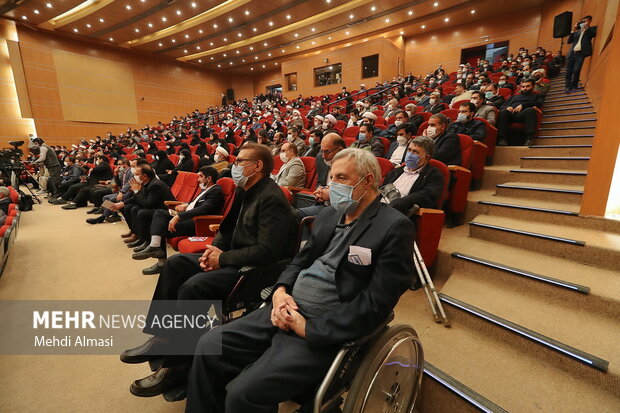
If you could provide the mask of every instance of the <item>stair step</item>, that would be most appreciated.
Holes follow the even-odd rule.
[[[558,209],[548,208],[537,206],[531,206],[519,204],[509,203],[490,201],[478,201],[479,204],[486,205],[508,208],[526,210],[531,211],[548,213],[566,215],[573,216],[577,216],[580,214],[578,212],[565,209]]]
[[[547,110],[561,109],[562,108],[568,107],[591,106],[591,102],[587,101],[570,101],[566,102],[545,102],[543,112]]]
[[[585,134],[581,135],[579,134],[577,135],[564,135],[566,136],[558,135],[538,136],[535,140],[536,144],[541,146],[549,144],[550,145],[563,145],[586,144],[592,144],[594,135],[589,135]]]
[[[455,252],[451,254],[453,257],[471,262],[492,268],[515,275],[538,281],[583,294],[589,294],[590,288],[586,286],[535,273],[506,265],[465,254],[459,252]]]
[[[562,97],[550,98],[545,100],[545,106],[549,104],[553,105],[554,104],[570,102],[571,103],[578,101],[589,102],[589,98],[585,95],[580,95],[582,96],[570,96]]]
[[[510,321],[497,316],[445,294],[441,293],[439,295],[441,301],[477,317],[485,320],[497,326],[510,331],[522,337],[533,341],[552,350],[556,351],[562,354],[586,365],[607,373],[609,366],[609,362],[596,356],[582,351],[519,325]]]
[[[523,182],[510,182],[496,185],[496,195],[503,196],[513,197],[564,203],[580,204],[583,193],[583,187],[567,185],[559,185],[539,184]]]
[[[553,169],[576,170],[587,170],[587,167],[590,157],[562,157],[540,156],[532,156],[530,157],[521,157],[520,167],[524,169]]]
[[[425,360],[424,367],[424,374],[443,386],[458,396],[475,406],[479,411],[491,413],[508,413],[507,411],[452,377]],[[436,406],[431,407],[436,411]]]
[[[500,243],[509,243],[512,247],[533,250],[553,256],[593,266],[615,270],[620,270],[620,234],[602,231],[595,221],[591,228],[587,227],[558,225],[542,221],[533,222],[508,216],[479,215],[469,223],[470,236]],[[585,225],[588,221],[582,221]]]
[[[539,130],[538,137],[555,136],[566,136],[583,135],[594,134],[595,128],[591,126],[583,127],[572,126],[563,128],[562,127],[554,128],[540,128]]]
[[[580,119],[585,119],[596,118],[596,112],[590,111],[586,111],[582,112],[571,112],[558,114],[552,113],[548,113],[544,112],[542,117],[543,121],[551,120]]]
[[[518,180],[524,182],[548,183],[555,184],[578,185],[584,186],[585,178],[587,175],[587,171],[546,170],[534,169],[510,169],[511,173],[517,174]]]
[[[581,156],[579,157],[590,156],[592,145],[583,144],[581,145],[572,145],[568,144],[564,145],[551,145],[537,144],[529,146],[530,150],[528,154],[530,156],[544,156],[548,155],[570,157]]]
[[[553,116],[557,114],[567,114],[574,113],[577,111],[591,111],[594,107],[591,105],[583,105],[581,106],[577,105],[573,105],[566,108],[551,109],[551,108],[545,106],[543,113],[543,117],[547,115],[549,116]]]
[[[585,91],[584,90],[580,90],[576,92],[572,92],[568,93],[565,92],[564,88],[562,88],[552,87],[546,96],[548,97],[551,96],[557,96],[559,95],[564,96],[581,95],[585,95]]]
[[[541,127],[545,128],[554,127],[560,127],[564,128],[571,127],[596,127],[596,118],[589,118],[587,119],[571,119],[557,120],[545,121],[541,122]]]

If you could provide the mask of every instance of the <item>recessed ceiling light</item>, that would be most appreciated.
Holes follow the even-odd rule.
[[[346,30],[345,35],[349,35],[350,33],[351,32],[347,31]]]
[[[352,14],[350,14],[349,17],[349,19],[353,19],[355,16]]]
[[[311,29],[312,32],[315,32],[316,30],[313,26]]]
[[[219,64],[216,66],[219,68],[222,66]]]
[[[411,10],[409,10],[408,13],[409,16],[413,15],[413,11]]]
[[[86,26],[87,28],[91,28],[91,24],[87,23]]]
[[[209,43],[211,47],[212,46],[215,44],[212,42]]]
[[[285,53],[285,49],[282,49],[281,52],[284,53]]]
[[[273,26],[274,22],[273,24],[273,21],[271,21],[267,24],[269,24],[269,26]]]
[[[268,53],[268,57],[271,57],[272,54],[270,53]]]
[[[253,50],[254,49],[252,45],[251,47],[250,45],[249,50]]]
[[[371,8],[371,12],[372,10],[373,12],[376,10],[376,6],[372,6]]]
[[[200,59],[199,58],[198,63],[202,63],[202,60]]]
[[[223,53],[223,57],[227,57],[227,54],[225,53]]]
[[[159,42],[161,43],[158,43],[159,48],[160,47],[163,47],[163,43]]]
[[[238,33],[238,37],[242,37],[242,33]]]
[[[196,46],[196,48],[197,50],[201,50],[201,47],[200,46]]]
[[[74,28],[73,31],[77,33],[79,30],[76,28]],[[26,16],[23,16],[24,19]]]
[[[238,50],[236,50],[236,54],[240,54],[240,51]]]
[[[434,7],[438,7],[439,3],[437,2],[436,1],[433,5]]]
[[[252,29],[255,33],[257,30],[257,28],[255,27]]]
[[[295,47],[298,49],[301,47],[298,45]]]
[[[317,43],[314,41],[313,40],[311,44],[314,45]]]
[[[229,41],[228,40],[226,37],[222,40],[225,42]]]
[[[389,17],[388,19],[387,17],[385,20],[385,23],[389,23],[390,21]]]
[[[245,62],[245,59],[242,59],[242,62]]]
[[[326,4],[327,2],[328,4],[332,1],[330,0],[326,0]]]
[[[152,23],[148,23],[148,27],[151,28],[153,27],[153,24]]]
[[[251,71],[255,70],[253,69],[255,68],[250,68]]]
[[[200,28],[198,32],[200,33],[198,34],[203,34],[203,30],[201,29]]]
[[[328,36],[328,40],[332,40],[332,39],[331,35],[329,38]]]
[[[230,63],[229,61],[229,65],[233,65],[233,64],[232,60]]]
[[[449,17],[446,17],[444,20],[444,22],[449,22]]]
[[[114,40],[111,36],[109,39],[110,42],[113,42]]]
[[[191,5],[193,8],[197,7],[197,3],[193,2],[192,1]]]
[[[232,23],[233,22],[233,18],[231,17],[229,17],[228,20],[229,23]]]
[[[421,28],[424,29],[426,28],[426,25],[422,25]]]
[[[294,37],[298,37],[299,36],[297,32],[296,34],[295,32]]]
[[[33,13],[38,15],[40,13],[39,10],[35,9],[34,11],[35,12]]]
[[[46,3],[46,7],[51,8],[53,7],[52,3],[48,3],[50,2]]]
[[[211,57],[210,60],[214,60],[214,57]]]
[[[127,5],[125,6],[127,10],[131,10],[132,9],[131,5]]]
[[[179,15],[181,15],[181,10],[176,10],[176,14]]]
[[[255,56],[255,60],[259,59],[258,58],[258,56]]]
[[[188,53],[188,50],[186,49],[184,49],[184,53]]]
[[[167,20],[167,19],[165,16],[160,19],[164,22],[168,21]]]
[[[104,23],[104,19],[103,18],[99,18],[99,22]]]
[[[139,28],[135,28],[134,30],[137,34],[138,33],[140,32]]]
[[[264,41],[263,46],[267,47],[265,46],[268,46],[268,44],[269,43],[265,42]]]
[[[291,19],[291,15],[287,15],[286,18],[290,20]]]
[[[187,40],[189,38],[189,34],[185,34],[184,36]]]
[[[404,35],[406,33],[404,31],[400,31],[400,35]]]
[[[145,2],[147,0],[141,0],[141,2]]]
[[[473,8],[470,12],[471,14],[475,14],[476,12],[475,8],[474,10]]]
[[[265,68],[265,65],[263,63],[262,68]]]
[[[250,11],[249,10],[245,10],[245,15],[249,15],[250,13]]]
[[[177,41],[174,39],[172,39],[171,42],[174,43]]]
[[[275,62],[276,67],[278,64],[278,62]]]
[[[217,24],[213,24],[213,28],[216,29],[218,28],[218,25]]]

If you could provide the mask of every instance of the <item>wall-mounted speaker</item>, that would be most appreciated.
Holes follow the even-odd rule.
[[[569,11],[564,12],[554,17],[553,38],[560,38],[568,36],[571,32],[572,21],[573,13]]]

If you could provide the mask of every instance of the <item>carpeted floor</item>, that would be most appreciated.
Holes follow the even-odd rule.
[[[90,225],[85,222],[87,208],[65,211],[46,202],[42,205],[35,205],[35,210],[22,214],[19,232],[0,282],[0,300],[150,300],[158,277],[141,275],[141,269],[153,264],[155,260],[135,261],[130,259],[131,252],[121,240],[120,234],[127,231],[125,222]],[[128,365],[121,362],[117,356],[0,356],[0,413],[81,412],[95,413],[156,412],[174,413],[183,411],[184,402],[166,403],[162,397],[140,398],[132,396],[128,389],[132,381],[150,374],[146,364]],[[401,301],[396,321],[411,323],[421,334],[432,321],[422,291],[414,292],[409,291]],[[281,405],[280,413],[291,413],[295,407],[291,402]]]

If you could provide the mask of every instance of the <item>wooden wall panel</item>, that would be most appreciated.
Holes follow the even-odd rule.
[[[37,128],[38,134],[53,143],[66,144],[75,143],[78,139],[104,135],[109,130],[116,133],[141,126],[171,119],[175,115],[183,115],[197,108],[203,110],[208,106],[220,103],[220,93],[230,85],[227,75],[203,70],[190,65],[125,51],[98,46],[44,33],[35,32],[25,27],[19,27],[18,32],[30,98]],[[106,123],[70,121],[64,119],[53,56],[55,50],[80,54],[126,65],[130,70],[133,77],[133,90],[127,93],[134,94],[137,112],[137,123]]]
[[[252,78],[254,94],[255,95],[266,92],[266,87],[271,85],[282,84],[284,87],[283,75],[282,77],[280,69],[274,69],[272,70],[262,71],[254,74]],[[297,92],[292,96],[297,97]],[[286,92],[283,93],[286,95]]]
[[[425,74],[436,69],[440,63],[449,72],[454,71],[460,62],[461,50],[465,48],[473,47],[495,42],[509,40],[509,49],[511,53],[517,51],[520,46],[535,50],[541,19],[540,9],[536,8],[482,20],[463,25],[451,27],[447,29],[405,38],[405,69],[415,74]],[[488,43],[480,38],[489,34]]]
[[[559,14],[568,11],[573,12],[573,24],[581,17],[581,13],[583,0],[552,0],[544,3],[541,13],[541,23],[538,38],[537,45],[541,46],[546,49],[550,50],[554,53],[560,49],[561,41],[562,40],[553,38],[554,17]],[[567,54],[570,45],[564,44],[562,53]]]

